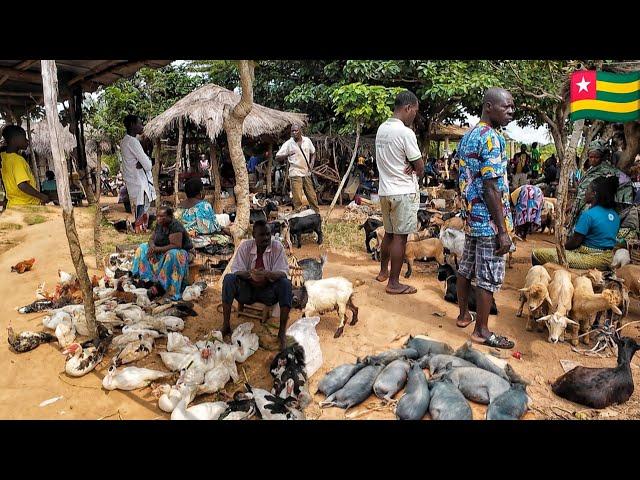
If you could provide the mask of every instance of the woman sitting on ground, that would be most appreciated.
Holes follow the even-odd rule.
[[[532,232],[534,225],[540,228],[541,222],[541,213],[544,200],[544,196],[542,190],[536,186],[527,184],[519,187],[511,193],[511,199],[515,209],[514,221],[515,229],[515,233],[525,241],[528,234]]]
[[[133,262],[132,275],[137,278],[159,284],[172,300],[180,300],[182,291],[186,285],[186,281],[188,274],[188,251],[193,248],[192,242],[183,225],[173,217],[173,208],[163,205],[158,211],[156,222],[156,227],[148,243],[142,243],[136,251]],[[157,288],[152,286],[150,293],[155,297],[158,293]]]
[[[590,184],[585,194],[585,201],[592,206],[581,214],[575,226],[573,235],[567,239],[565,246],[567,262],[570,268],[583,269],[595,268],[604,270],[608,268],[613,258],[613,249],[617,243],[616,239],[620,225],[620,218],[614,209],[615,205],[615,197],[618,186],[618,180],[616,176],[595,178]],[[556,248],[542,248],[533,250],[532,255],[532,265],[542,265],[548,262],[558,263]]]
[[[196,237],[195,243],[197,247],[201,244],[204,246],[209,243],[213,243],[221,245],[227,244],[231,242],[230,238],[231,234],[229,228],[220,226],[215,213],[210,203],[204,199],[203,189],[203,185],[200,178],[195,177],[188,180],[185,184],[185,191],[187,198],[179,204],[176,214],[176,218],[181,221],[188,234],[192,237]],[[202,236],[208,236],[208,238],[202,238]]]

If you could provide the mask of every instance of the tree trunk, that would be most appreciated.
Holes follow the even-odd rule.
[[[96,268],[102,271],[104,268],[104,261],[102,248],[101,235],[102,212],[100,204],[101,192],[101,170],[102,172],[101,157],[102,154],[99,142],[97,143],[96,150],[96,190],[95,194],[96,202],[96,209],[94,221],[94,247],[96,259]]]
[[[161,160],[161,139],[157,137],[155,144],[155,163],[152,168],[152,171],[154,187],[156,190],[156,198],[155,202],[157,211],[161,205],[161,190],[159,181],[159,177]]]
[[[621,170],[626,172],[629,167],[633,165],[636,157],[640,152],[640,121],[633,122],[628,122],[624,124],[624,131],[626,147],[621,156],[618,167]]]
[[[221,196],[221,188],[220,175],[219,162],[217,154],[217,144],[213,141],[209,140],[210,166],[210,178],[214,188],[213,203],[214,211],[218,214],[222,213]]]
[[[565,159],[561,164],[560,175],[560,179],[557,197],[558,201],[558,205],[556,213],[555,234],[556,247],[559,263],[565,267],[568,267],[564,247],[566,240],[565,215],[568,199],[568,190],[569,178],[573,164],[577,145],[583,133],[584,120],[577,120],[573,125],[573,130],[569,142],[563,155]]]
[[[99,142],[97,142],[96,149],[96,177],[95,194],[96,202],[99,206],[101,195],[101,179],[102,167],[101,158],[102,154]]]
[[[355,144],[350,162],[336,193],[329,208],[328,212],[325,217],[323,221],[325,222],[329,219],[337,201],[341,194],[343,188],[348,178],[356,157],[359,145],[361,125],[359,123],[356,128],[356,137]]]
[[[178,141],[176,158],[175,162],[174,179],[174,204],[177,208],[179,201],[179,176],[182,159],[182,151],[184,132],[184,122],[182,117],[179,117],[178,130]]]
[[[270,142],[268,146],[269,157],[268,162],[266,169],[266,184],[267,194],[272,194],[272,182],[273,160],[273,144]]]
[[[587,128],[585,125],[584,130],[584,138],[585,138],[583,151],[580,156],[580,161],[578,167],[579,169],[584,170],[584,166],[588,151],[588,146],[594,139],[602,130],[604,126],[604,122],[600,120],[595,120],[593,124]]]
[[[29,147],[28,145],[29,154],[31,162],[31,166],[36,182],[36,187],[39,191],[41,187],[40,177],[38,170],[37,163],[34,152],[32,146],[31,128],[30,121],[30,116],[29,112],[26,113],[27,133],[28,141]]]
[[[41,60],[41,67],[45,107],[47,120],[59,201],[63,211],[63,217],[71,255],[82,292],[87,325],[91,335],[95,338],[97,334],[95,316],[95,307],[93,297],[93,292],[81,248],[75,224],[74,211],[71,199],[69,185],[69,175],[65,159],[62,143],[62,129],[58,116],[57,104],[58,96],[57,68],[54,60]]]

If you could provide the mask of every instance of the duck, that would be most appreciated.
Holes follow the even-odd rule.
[[[272,393],[284,399],[292,397],[298,400],[299,406],[303,409],[307,407],[312,401],[312,398],[308,390],[307,383],[307,378],[303,371],[294,366],[291,366],[286,369],[280,378],[275,379]]]
[[[175,332],[184,330],[184,321],[182,318],[168,315],[157,317],[153,317],[151,321],[155,324],[159,325],[163,324],[166,331],[170,331]]]
[[[231,344],[237,346],[234,352],[234,360],[239,363],[243,363],[245,361],[254,353],[259,349],[259,337],[254,333],[252,333],[253,325],[250,321],[237,326],[233,332],[231,338]]]
[[[129,343],[139,340],[139,336],[141,335],[144,337],[150,337],[154,339],[158,338],[161,334],[154,330],[139,330],[134,332],[124,333],[114,338],[111,343],[113,347],[117,347],[119,348],[123,347]]]
[[[40,344],[47,343],[56,340],[56,337],[46,332],[40,332],[24,331],[17,335],[15,333],[12,327],[10,325],[7,330],[8,334],[8,342],[13,350],[17,353],[23,353],[37,348]]]
[[[119,317],[118,317],[116,313],[112,311],[96,309],[96,321],[104,324],[108,324],[119,327],[124,325],[124,321]]]
[[[195,359],[199,354],[196,352],[185,353],[179,352],[159,352],[159,355],[163,363],[169,370],[174,371],[179,371],[182,369],[187,367],[191,362],[195,361]]]
[[[257,412],[257,407],[252,395],[239,391],[234,394],[233,400],[227,403],[227,409],[219,416],[218,420],[242,420],[249,419]]]
[[[63,323],[67,323],[71,324],[72,318],[70,314],[64,311],[56,311],[51,315],[43,317],[43,321],[42,322],[44,327],[53,330],[55,330],[58,324]]]
[[[294,343],[275,355],[270,367],[270,373],[274,379],[281,379],[282,376],[287,368],[294,368],[298,371],[302,372],[306,377],[304,349],[296,341]]]
[[[555,394],[570,401],[593,408],[600,409],[615,404],[622,404],[629,400],[634,390],[634,386],[630,363],[636,351],[640,350],[640,344],[628,337],[621,337],[613,336],[618,348],[617,366],[612,368],[593,368],[578,366],[574,368],[555,380],[551,387]]]
[[[59,282],[60,286],[67,286],[71,285],[75,282],[76,278],[75,274],[70,274],[59,269],[58,270]]]
[[[301,412],[295,408],[297,405],[297,400],[292,397],[282,398],[278,397],[263,389],[253,388],[248,384],[244,385],[251,396],[252,395],[261,418],[265,420],[296,420],[301,419]]]
[[[98,346],[95,345],[94,341],[90,341],[83,344],[76,343],[72,343],[61,353],[68,356],[65,366],[65,372],[70,376],[75,377],[79,377],[83,376],[94,369],[98,363],[102,361],[108,347],[108,343],[103,341],[98,341]]]
[[[181,400],[171,413],[171,420],[216,420],[227,410],[228,406],[225,402],[205,402],[185,409],[185,401]]]
[[[167,309],[162,312],[165,315],[173,316],[182,318],[198,316],[197,311],[193,310],[191,302],[177,302],[173,305]]]
[[[179,333],[175,332],[169,332],[167,338],[167,352],[192,353],[197,351],[197,347],[193,344],[189,338]]]
[[[120,304],[115,307],[114,311],[127,325],[132,324],[140,322],[146,317],[144,310],[139,306],[134,304],[128,303]]]
[[[113,359],[113,365],[118,366],[134,362],[147,356],[153,348],[154,340],[151,336],[146,337],[139,333],[137,340],[127,343]]]
[[[24,314],[38,312],[54,308],[54,301],[47,299],[37,300],[29,304],[18,309],[19,313]]]
[[[66,348],[73,343],[76,337],[76,330],[70,319],[68,322],[60,322],[56,327],[54,333],[57,339],[60,346]]]
[[[146,387],[153,381],[158,379],[167,377],[173,374],[150,369],[135,367],[126,367],[118,372],[115,365],[111,365],[106,376],[103,378],[102,385],[107,390],[113,390],[117,389],[130,391]]]
[[[189,385],[172,385],[164,384],[154,391],[154,394],[160,393],[158,405],[161,410],[168,413],[173,412],[177,405],[184,400],[183,407],[188,406],[195,397],[196,393],[196,387]]]
[[[226,366],[233,382],[237,381],[239,377],[235,360],[235,354],[236,346],[227,344],[216,340],[213,345],[213,355],[216,364],[221,363]]]
[[[191,301],[195,300],[201,296],[203,292],[207,289],[208,286],[206,282],[196,282],[191,285],[186,287],[182,294],[182,298],[186,301]]]
[[[205,373],[204,382],[198,386],[197,394],[208,394],[215,393],[222,390],[231,377],[228,368],[223,364],[219,364]]]

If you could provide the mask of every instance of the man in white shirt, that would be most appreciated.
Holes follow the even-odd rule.
[[[135,218],[137,222],[147,212],[152,201],[156,199],[156,192],[153,184],[152,169],[152,162],[146,154],[140,142],[136,137],[143,132],[143,124],[139,117],[135,115],[127,115],[124,120],[124,123],[127,133],[120,143],[122,159],[121,171],[126,185],[132,208],[135,206]]]
[[[299,210],[302,205],[302,196],[303,190],[311,208],[318,214],[319,210],[318,202],[311,175],[311,168],[313,168],[315,157],[315,148],[310,138],[303,136],[300,125],[293,124],[291,127],[291,138],[285,142],[276,154],[276,160],[281,161],[288,158],[289,166],[289,176],[293,200],[294,209]]]
[[[379,173],[379,194],[385,234],[381,247],[381,271],[375,279],[380,282],[388,281],[386,292],[390,294],[412,294],[418,292],[414,287],[399,283],[399,277],[403,262],[408,234],[414,233],[417,229],[417,212],[419,205],[419,195],[418,180],[422,180],[424,173],[424,164],[415,133],[409,127],[413,122],[418,111],[418,99],[411,91],[403,91],[396,97],[393,116],[379,127],[376,136],[376,160]],[[389,260],[391,264],[391,270],[389,273]]]

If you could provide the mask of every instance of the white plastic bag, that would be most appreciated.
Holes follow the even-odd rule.
[[[320,320],[319,316],[313,317],[305,317],[300,319],[294,323],[287,329],[286,334],[293,337],[303,348],[305,352],[306,371],[308,378],[311,378],[315,372],[319,369],[323,362],[323,360],[319,337],[316,332],[316,326]]]

